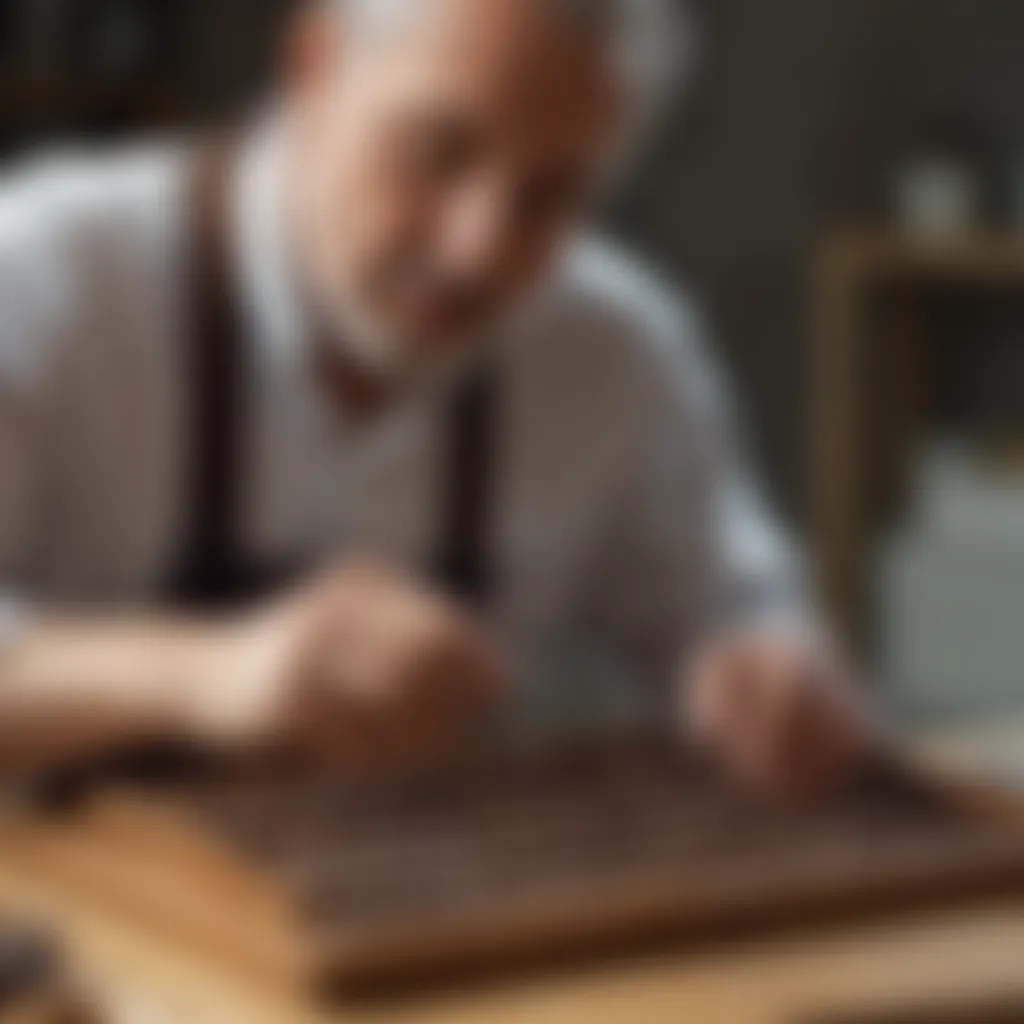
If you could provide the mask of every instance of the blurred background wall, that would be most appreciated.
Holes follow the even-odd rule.
[[[712,313],[748,410],[753,439],[778,497],[792,514],[804,514],[807,485],[807,377],[813,252],[832,228],[884,213],[895,166],[937,123],[953,118],[970,123],[1011,164],[1024,144],[1024,4],[1015,0],[705,0],[697,8],[705,39],[695,80],[659,150],[647,162],[618,219],[626,233],[676,273],[692,282]]]

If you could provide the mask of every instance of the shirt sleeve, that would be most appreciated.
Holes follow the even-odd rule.
[[[24,399],[12,397],[6,383],[0,379],[0,647],[26,623],[32,603],[27,590],[35,544],[35,528],[39,520],[39,510],[37,500],[40,464],[35,455],[34,425],[24,407]]]
[[[18,634],[31,617],[33,602],[28,589],[33,557],[36,547],[36,528],[39,522],[38,488],[41,462],[36,456],[35,447],[38,438],[33,418],[25,408],[25,398],[12,396],[8,383],[0,379],[0,648]]]
[[[668,304],[647,330],[643,351],[651,356],[637,388],[635,431],[609,543],[608,572],[598,588],[606,624],[657,672],[665,672],[699,641],[717,632],[768,619],[804,624],[810,619],[802,570],[796,552],[767,509],[744,458],[723,376],[702,344],[703,331],[696,313],[683,306]]]
[[[54,361],[62,307],[57,261],[53,257],[45,223],[36,214],[35,195],[16,182],[0,184],[0,645],[9,641],[31,618],[34,601],[31,593],[41,534],[45,527],[45,501],[47,456],[56,408]]]

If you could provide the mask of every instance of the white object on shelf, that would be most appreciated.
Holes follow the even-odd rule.
[[[896,703],[915,711],[981,711],[1024,703],[1024,482],[992,475],[970,458],[968,450],[946,444],[928,453],[920,473],[914,513],[906,526],[881,548],[875,569],[882,674]]]
[[[982,210],[982,199],[980,186],[970,169],[959,162],[937,158],[906,167],[898,178],[896,186],[896,202],[899,215],[904,227],[922,237],[942,240],[971,230],[980,221]]]

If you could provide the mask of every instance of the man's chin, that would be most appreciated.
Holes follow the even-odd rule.
[[[491,328],[490,323],[447,320],[442,324],[417,322],[405,324],[395,330],[392,334],[400,360],[409,369],[430,375],[464,363],[479,351]]]
[[[429,385],[442,382],[458,374],[473,363],[480,353],[480,346],[473,344],[468,336],[456,339],[445,338],[444,343],[431,343],[422,347],[416,346],[408,353],[403,376],[409,385],[418,386]]]
[[[460,368],[471,362],[480,348],[480,342],[488,333],[487,326],[479,322],[460,322],[450,319],[442,323],[426,318],[390,318],[365,314],[355,316],[350,308],[345,334],[346,346],[365,372],[399,386],[412,386],[432,382],[458,372]]]

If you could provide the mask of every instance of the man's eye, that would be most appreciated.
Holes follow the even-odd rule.
[[[577,180],[557,179],[537,183],[523,190],[518,204],[520,216],[534,223],[554,223],[569,216],[585,202],[585,190]]]
[[[474,151],[473,143],[467,136],[450,133],[424,135],[412,140],[407,150],[408,164],[418,176],[436,182],[451,180],[463,172],[471,163]]]

